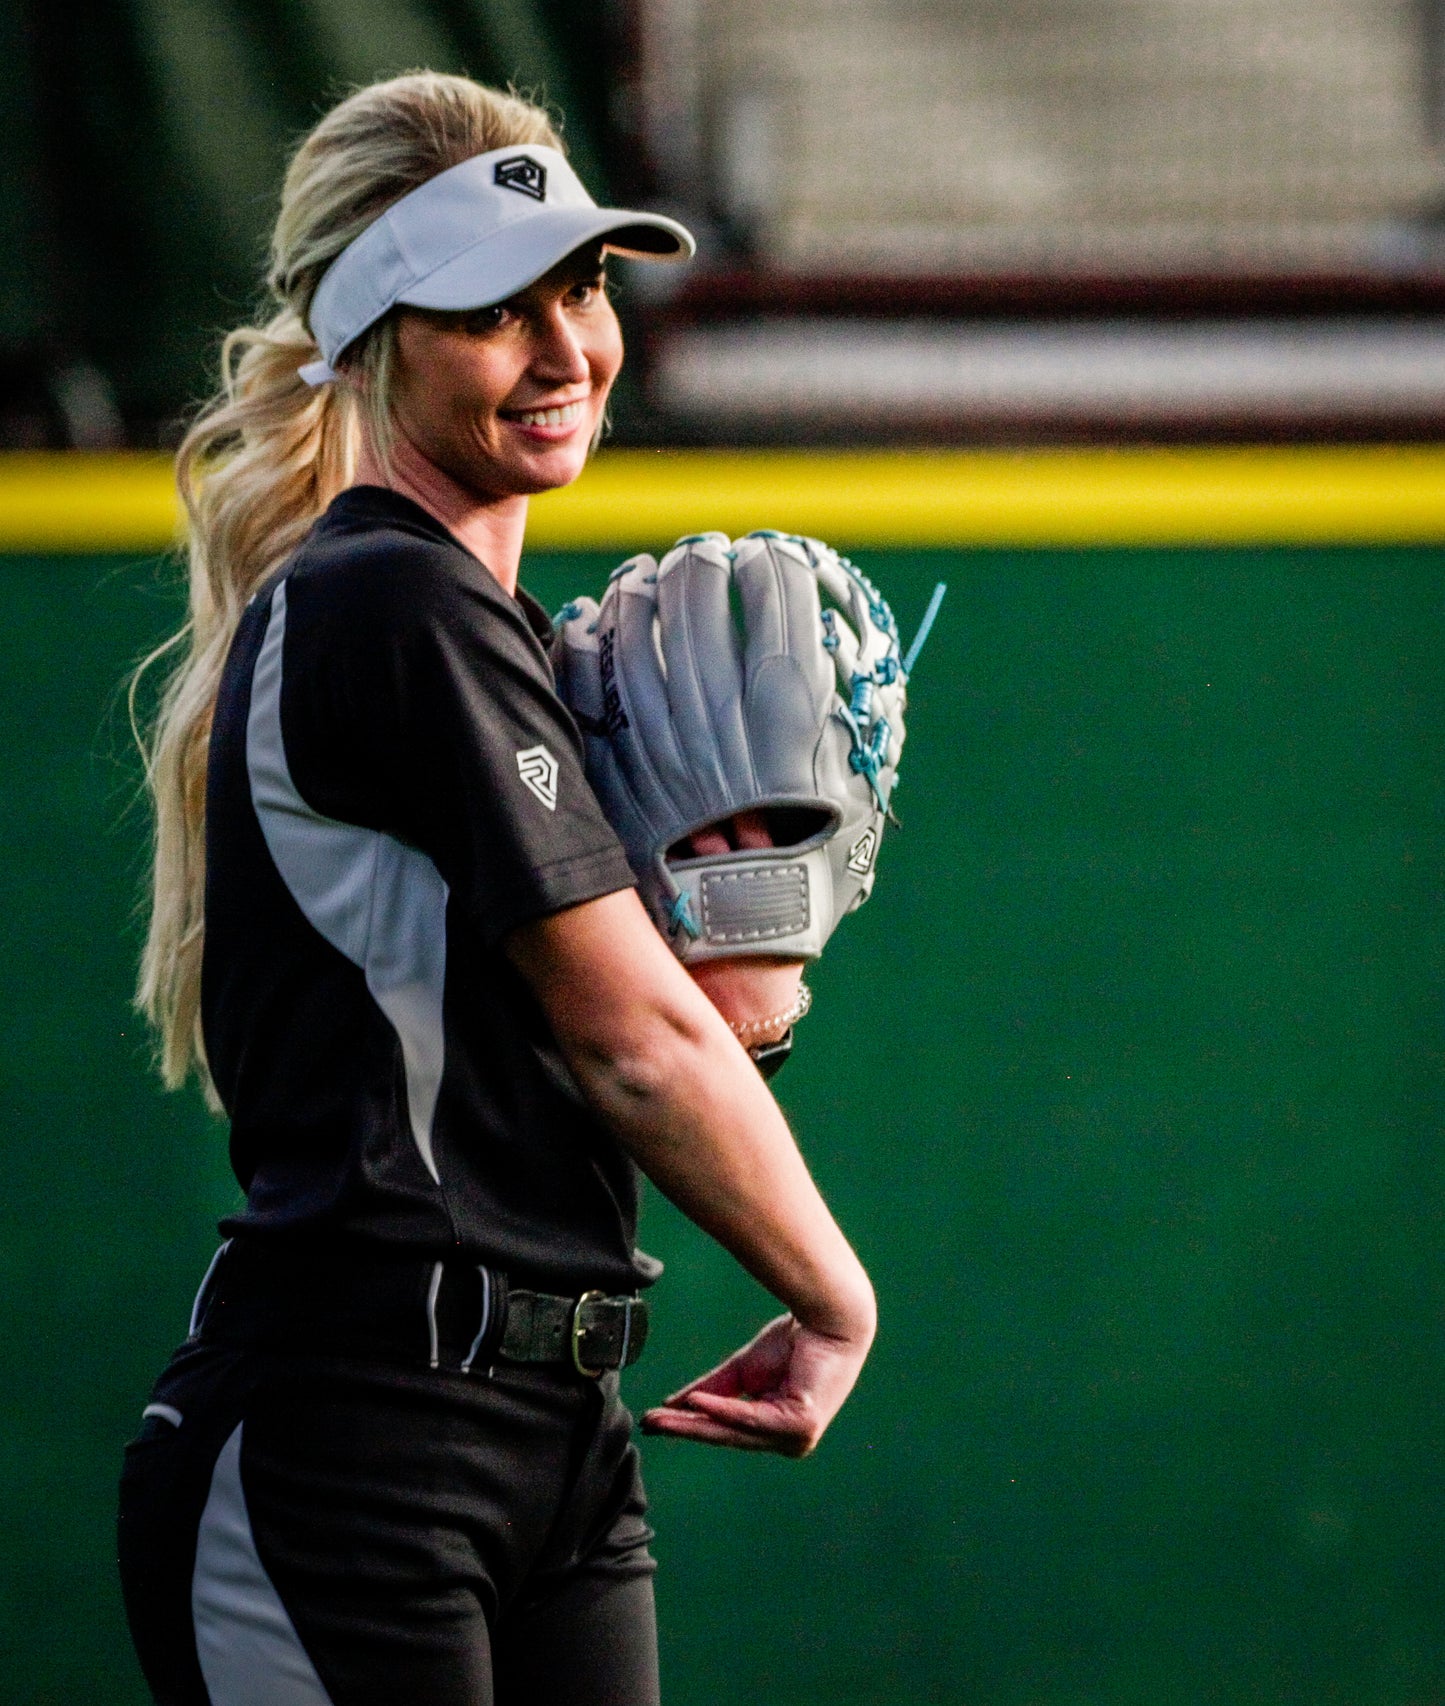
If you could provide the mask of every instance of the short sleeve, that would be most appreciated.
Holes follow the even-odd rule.
[[[412,627],[398,752],[404,770],[398,795],[423,850],[431,850],[443,876],[485,938],[493,943],[524,922],[632,885],[634,879],[619,841],[607,822],[585,775],[580,737],[569,712],[558,697],[546,654],[519,608],[502,602],[506,595],[447,574],[432,588]]]
[[[584,774],[580,736],[556,690],[546,653],[523,612],[478,563],[456,548],[415,546],[348,578],[348,587],[296,589],[317,612],[321,630],[313,635],[313,711],[329,728],[330,763],[323,757],[298,784],[318,810],[384,829],[430,856],[469,923],[490,946],[523,923],[632,885],[635,878]]]

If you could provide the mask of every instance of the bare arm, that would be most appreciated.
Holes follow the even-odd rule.
[[[644,1426],[702,1440],[800,1455],[812,1448],[853,1385],[874,1333],[874,1300],[865,1272],[825,1206],[769,1091],[711,1003],[680,967],[649,921],[635,893],[627,890],[568,910],[519,929],[508,941],[508,952],[539,997],[580,1087],[643,1170],[684,1212],[726,1248],[791,1311],[728,1361],[645,1417]]]

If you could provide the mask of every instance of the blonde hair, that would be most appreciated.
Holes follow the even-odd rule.
[[[438,173],[478,154],[515,144],[563,144],[547,113],[528,101],[457,76],[417,72],[360,89],[329,112],[297,147],[284,179],[267,283],[277,309],[264,324],[239,327],[222,341],[220,390],[197,414],[178,451],[175,475],[189,524],[189,617],[180,631],[143,662],[131,684],[132,712],[139,678],[152,663],[177,650],[181,658],[166,682],[148,735],[138,733],[154,812],[154,852],[148,929],[135,1002],[158,1032],[158,1065],[167,1087],[178,1087],[194,1067],[214,1101],[201,1035],[200,994],[204,924],[206,771],[211,724],[222,670],[241,612],[254,590],[292,552],[338,492],[351,483],[364,428],[383,461],[391,441],[389,381],[395,343],[395,316],[385,317],[343,355],[340,381],[312,390],[296,371],[320,353],[306,326],[310,302],[326,266],[391,204]]]

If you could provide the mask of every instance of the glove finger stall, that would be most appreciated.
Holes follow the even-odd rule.
[[[754,771],[760,796],[818,801],[832,816],[833,790],[822,788],[816,770],[817,751],[832,699],[833,679],[821,642],[823,627],[816,577],[789,542],[747,538],[737,546],[735,572],[746,628],[746,721]]]
[[[733,569],[727,542],[710,539],[691,543],[664,558],[657,587],[657,619],[670,714],[680,746],[688,755],[690,778],[701,797],[697,809],[706,818],[728,816],[734,801],[755,792],[756,784],[742,711],[743,674],[740,639],[732,617],[731,589]]]

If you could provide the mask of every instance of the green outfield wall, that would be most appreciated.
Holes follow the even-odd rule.
[[[1445,1150],[1442,1146],[1442,818],[1445,814],[1445,550],[1357,548],[858,552],[911,631],[937,578],[951,593],[913,683],[909,747],[876,899],[844,927],[813,978],[818,1000],[778,1090],[826,1191],[877,1280],[882,1332],[859,1391],[812,1461],[793,1465],[649,1440],[644,1453],[657,1520],[665,1679],[672,1706],[1436,1706],[1445,1700]],[[0,1700],[12,1706],[141,1706],[112,1567],[112,1485],[152,1374],[178,1336],[232,1187],[220,1130],[194,1096],[164,1097],[147,1074],[146,1044],[128,1008],[145,832],[118,685],[127,665],[175,620],[174,574],[148,559],[0,558],[3,1117],[0,1185]],[[768,1299],[654,1196],[643,1239],[665,1261],[654,1347],[627,1383],[636,1408],[723,1354],[765,1317]],[[523,575],[549,604],[598,586],[616,554],[535,558]]]

